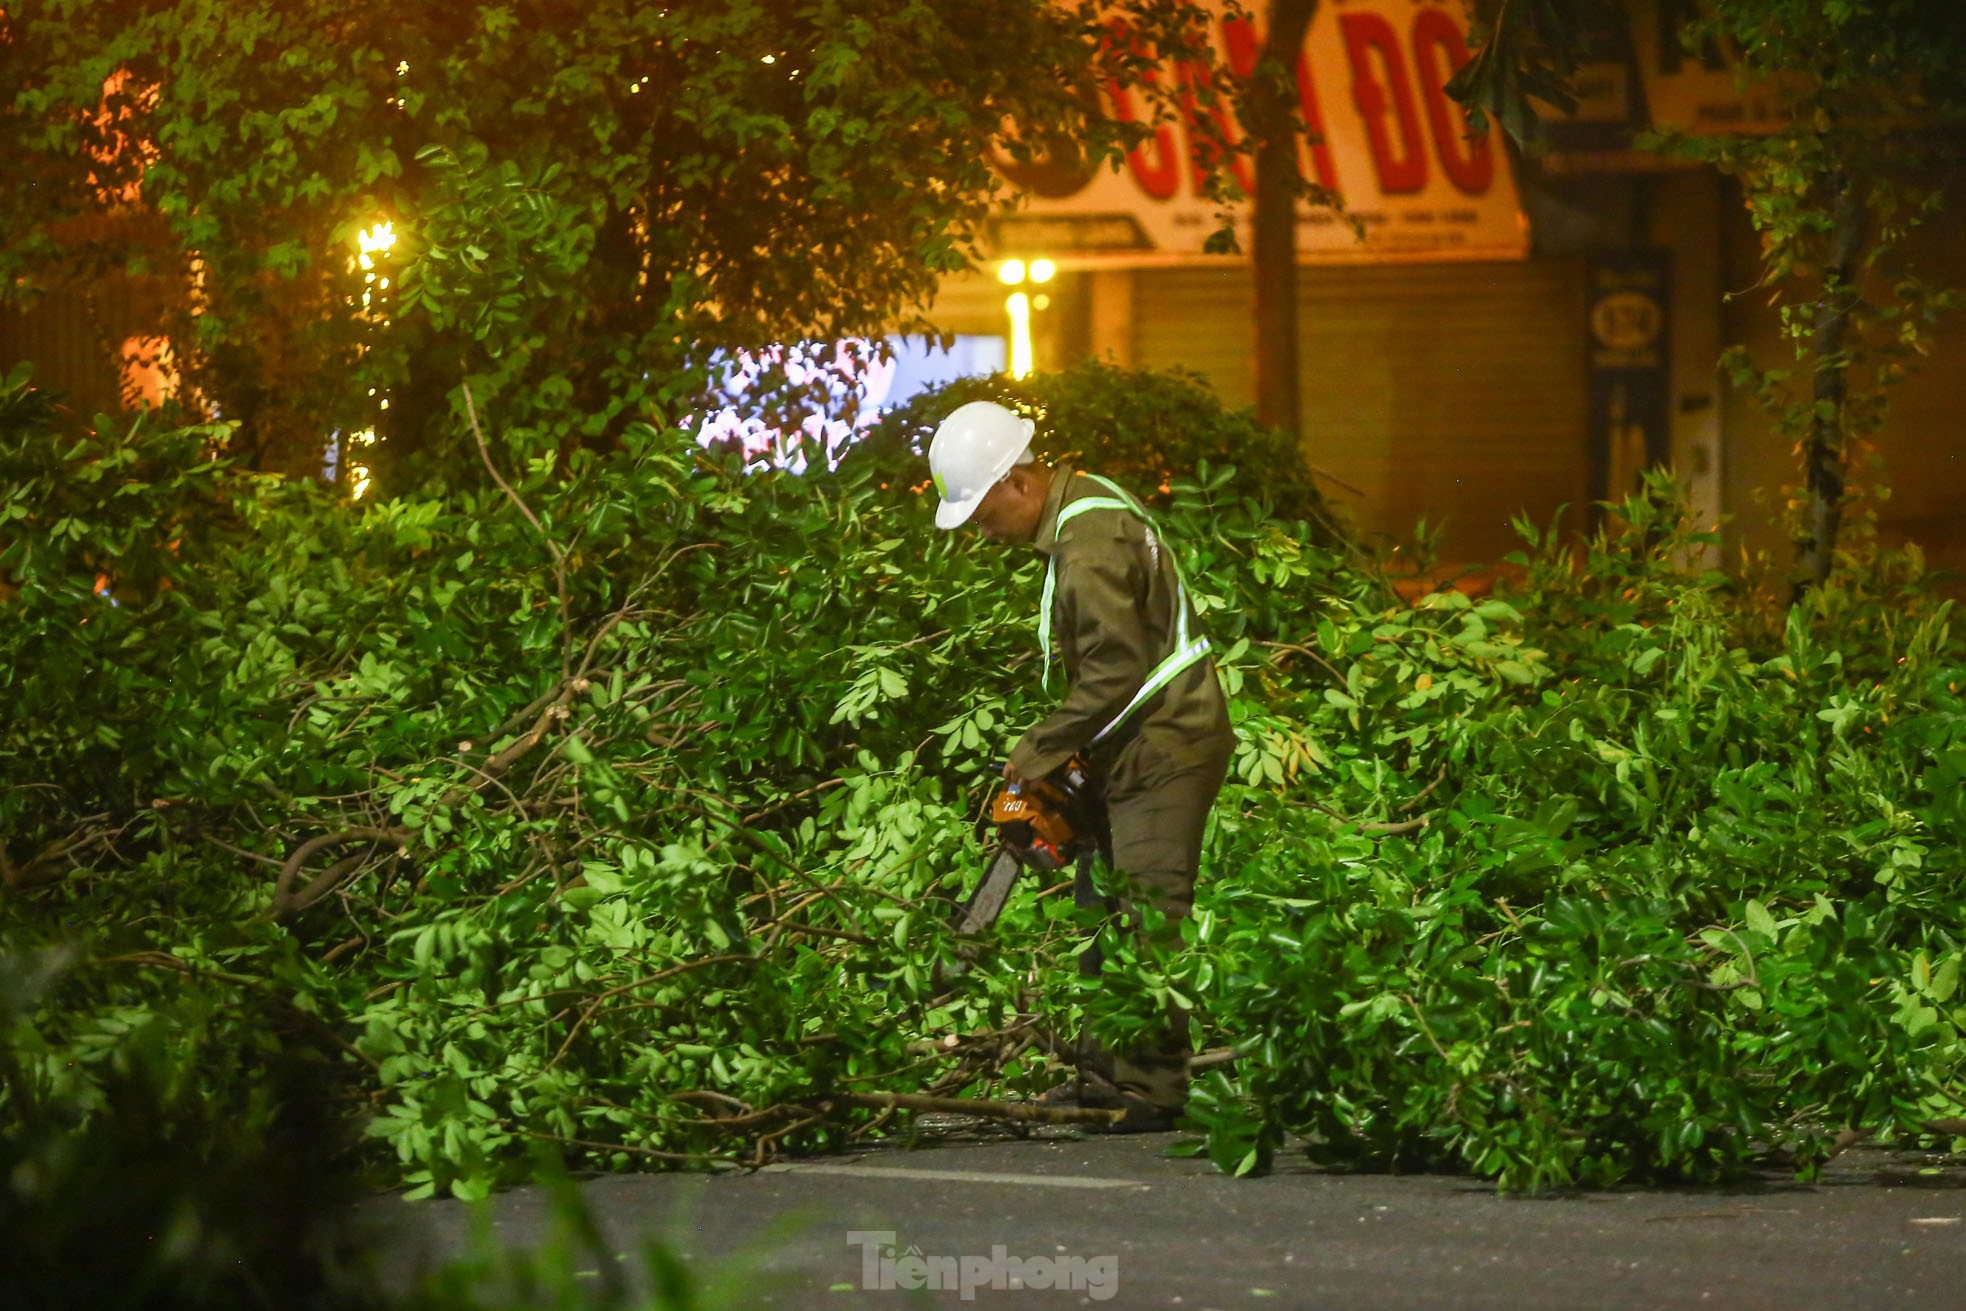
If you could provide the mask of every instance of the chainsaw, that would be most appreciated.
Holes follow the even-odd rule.
[[[1050,873],[1076,863],[1080,901],[1092,893],[1091,864],[1101,851],[1099,811],[1083,760],[1076,756],[1044,779],[1007,783],[995,793],[987,813],[976,823],[979,838],[986,827],[994,827],[997,843],[983,877],[951,918],[956,933],[968,938],[988,930],[999,920],[1024,869]],[[962,975],[976,954],[973,946],[958,947],[958,961],[938,973],[945,978]]]

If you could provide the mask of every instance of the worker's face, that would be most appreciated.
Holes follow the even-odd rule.
[[[988,491],[972,514],[970,522],[985,536],[993,541],[1012,542],[1028,541],[1034,536],[1042,513],[1045,487],[1043,481],[1035,476],[1031,466],[1018,466]]]

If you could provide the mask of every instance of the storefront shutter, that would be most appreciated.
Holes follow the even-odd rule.
[[[1573,259],[1538,259],[1525,262],[1303,268],[1299,274],[1305,446],[1311,463],[1326,474],[1325,489],[1366,530],[1405,536],[1420,517],[1447,525],[1442,549],[1453,561],[1492,561],[1517,545],[1508,518],[1521,511],[1545,525],[1563,504],[1576,514],[1585,497],[1586,385],[1582,265]],[[1140,270],[1135,287],[1135,361],[1142,366],[1189,368],[1206,376],[1231,406],[1253,404],[1250,283],[1247,268]]]

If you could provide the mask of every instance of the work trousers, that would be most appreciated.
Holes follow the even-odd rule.
[[[1152,946],[1168,951],[1179,946],[1180,922],[1192,914],[1207,816],[1226,778],[1232,738],[1217,757],[1161,777],[1152,786],[1105,800],[1112,887],[1106,891],[1093,887],[1089,869],[1081,868],[1077,898],[1081,905],[1100,905],[1137,929],[1134,898],[1154,907],[1167,919]],[[1109,1050],[1086,1034],[1081,1043],[1080,1071],[1089,1089],[1101,1079],[1121,1091],[1137,1093],[1156,1109],[1178,1111],[1186,1101],[1186,1067],[1190,1048],[1187,1012],[1170,1006],[1163,1029],[1147,1041],[1121,1051]],[[1097,975],[1102,963],[1096,945],[1089,945],[1079,961],[1085,975]]]

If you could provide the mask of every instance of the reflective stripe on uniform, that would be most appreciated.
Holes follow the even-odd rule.
[[[1129,703],[1091,739],[1095,745],[1115,731],[1141,705],[1210,651],[1210,644],[1206,636],[1190,640],[1188,621],[1189,604],[1187,590],[1178,561],[1171,550],[1167,556],[1177,578],[1175,649],[1153,669]],[[1151,518],[1138,502],[1112,481],[1096,474],[1083,475],[1114,493],[1112,497],[1097,496],[1083,498],[1062,507],[1055,521],[1053,543],[1066,523],[1086,511],[1111,509],[1133,514],[1151,527]],[[1051,661],[1051,621],[1056,582],[1056,553],[1048,561],[1041,602],[1038,634],[1043,656],[1042,684],[1048,686]]]

